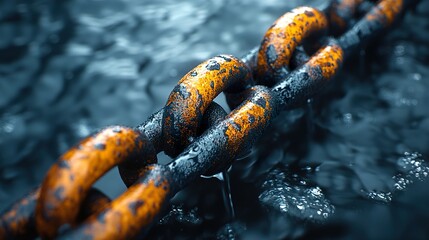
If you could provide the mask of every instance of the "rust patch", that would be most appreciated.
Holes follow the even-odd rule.
[[[330,79],[337,73],[340,68],[343,61],[343,57],[344,55],[343,51],[340,46],[336,43],[331,43],[321,49],[313,55],[313,57],[305,64],[312,68],[316,68],[316,67],[321,69],[322,76],[326,79]],[[312,76],[312,79],[316,79],[316,77]],[[311,71],[308,73],[311,74]]]
[[[140,132],[124,127],[111,127],[83,140],[78,146],[73,148],[64,154],[57,163],[52,166],[44,180],[41,188],[40,197],[36,210],[36,223],[40,236],[48,238],[53,238],[56,234],[58,228],[65,223],[75,225],[78,212],[83,200],[87,195],[93,183],[109,170],[118,164],[134,158],[143,152],[144,140]]]
[[[225,134],[227,137],[228,144],[231,148],[233,153],[238,154],[242,149],[243,145],[243,141],[249,134],[252,131],[259,128],[259,126],[266,126],[270,119],[273,114],[273,106],[270,104],[272,96],[266,92],[262,91],[258,91],[257,94],[258,94],[257,98],[248,99],[238,108],[230,113],[226,118],[228,122],[227,127]]]
[[[36,204],[37,199],[39,198],[40,192],[40,188],[38,188],[17,202],[1,216],[0,221],[0,239],[23,239],[34,238],[37,234],[36,230],[34,226],[34,211]]]
[[[303,40],[306,37],[317,32],[322,32],[326,30],[327,26],[327,20],[323,13],[313,8],[307,7],[299,7],[285,14],[276,21],[267,31],[262,42],[257,58],[257,63],[256,78],[261,84],[270,86],[275,83],[274,78],[282,72],[284,68],[288,67],[293,53],[295,49]]]
[[[164,150],[169,155],[174,157],[184,149],[189,143],[189,139],[196,136],[197,130],[201,123],[202,117],[207,108],[216,96],[223,91],[227,91],[236,86],[246,86],[248,82],[252,80],[250,72],[246,65],[240,60],[232,56],[225,55],[221,55],[208,60],[200,64],[183,77],[179,82],[170,95],[165,108],[164,107],[163,124]]]
[[[131,239],[143,229],[151,225],[168,201],[167,199],[171,192],[169,181],[165,177],[165,171],[158,171],[159,166],[152,166],[147,175],[140,181],[132,186],[123,194],[109,204],[105,211],[96,216],[92,216],[75,230],[69,233],[65,238],[80,239]]]
[[[382,0],[374,7],[371,10],[365,17],[368,21],[376,21],[380,22],[385,26],[390,26],[394,21],[401,11],[403,7],[403,0]]]

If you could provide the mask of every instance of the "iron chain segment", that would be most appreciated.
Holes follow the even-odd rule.
[[[183,77],[171,93],[165,107],[152,115],[146,122],[134,129],[119,126],[107,128],[82,141],[63,155],[49,171],[41,186],[8,209],[0,218],[0,239],[14,239],[33,238],[38,235],[47,239],[126,239],[143,236],[162,214],[171,197],[201,175],[216,173],[230,166],[234,159],[249,150],[280,111],[297,106],[307,99],[319,93],[340,69],[344,58],[348,57],[390,27],[408,9],[419,0],[385,0],[375,3],[359,0],[336,0],[323,10],[305,7],[296,8],[279,18],[267,31],[260,46],[241,60],[232,56],[220,55],[200,64]],[[119,166],[120,175],[129,190],[113,201],[90,186],[114,166]],[[223,91],[232,110],[229,115],[212,100]],[[163,150],[175,160],[166,165],[158,165],[156,154]]]

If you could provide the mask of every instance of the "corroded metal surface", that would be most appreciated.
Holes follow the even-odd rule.
[[[329,39],[326,45],[313,55],[311,59],[291,73],[283,80],[273,87],[273,91],[279,94],[279,100],[282,109],[290,108],[295,106],[304,100],[314,95],[323,88],[332,77],[334,77],[340,68],[343,61],[343,51],[336,40],[332,39]]]
[[[238,107],[225,117],[225,119],[211,127],[202,135],[192,143],[172,162],[168,166],[171,170],[178,189],[180,189],[187,185],[188,183],[201,175],[201,173],[205,173],[211,168],[222,169],[226,167],[244,150],[250,148],[258,136],[260,136],[271,120],[277,113],[277,100],[267,88],[262,86],[256,86],[247,90],[247,99]]]
[[[58,239],[129,239],[134,237],[147,227],[151,225],[158,216],[162,209],[167,204],[167,200],[171,195],[172,190],[170,186],[171,179],[169,171],[164,166],[156,165],[151,165],[148,170],[141,179],[128,189],[125,193],[115,200],[99,215],[94,215],[76,229],[64,235]]]
[[[382,0],[375,6],[360,20],[348,31],[343,35],[339,38],[339,42],[344,51],[346,56],[348,56],[352,54],[360,48],[371,40],[380,35],[384,31],[388,28],[400,17],[402,12],[404,8],[404,0]],[[407,1],[409,5],[416,1]]]
[[[63,155],[49,171],[40,188],[19,202],[1,217],[0,237],[5,238],[35,237],[36,232],[43,238],[55,238],[61,227],[70,226],[59,238],[64,239],[126,239],[142,236],[159,217],[173,195],[203,174],[210,174],[226,169],[241,153],[249,151],[255,142],[281,110],[293,107],[318,93],[340,69],[344,58],[392,25],[408,4],[400,0],[383,0],[376,5],[355,25],[337,40],[331,38],[319,39],[326,33],[331,22],[343,31],[361,2],[344,0],[333,5],[334,13],[327,18],[324,12],[308,7],[297,8],[279,18],[267,31],[260,47],[242,60],[226,55],[217,56],[199,65],[184,76],[173,90],[164,108],[154,114],[146,122],[134,129],[123,127],[110,127],[86,139]],[[92,184],[116,164],[125,183],[130,188],[113,202],[99,192],[91,190]],[[226,93],[232,112],[228,114],[212,101],[221,91]],[[158,165],[156,154],[162,150],[176,159],[166,165]],[[307,55],[303,42],[324,43],[314,54]],[[253,77],[259,85],[253,86]]]
[[[276,82],[275,80],[286,76],[289,72],[288,68],[292,54],[297,46],[301,44],[304,39],[312,34],[323,32],[327,30],[328,24],[326,17],[322,12],[313,8],[305,7],[301,7],[296,9],[295,9],[279,18],[268,30],[265,35],[258,53],[257,61],[256,76],[259,84],[271,86]]]
[[[34,210],[38,200],[40,193],[40,189],[38,188],[27,195],[17,202],[9,209],[3,214],[0,220],[0,239],[29,239],[37,237],[37,232],[35,227]]]
[[[55,236],[59,227],[64,224],[75,224],[76,219],[80,205],[90,189],[93,183],[109,170],[118,164],[127,161],[134,161],[135,168],[139,169],[137,165],[142,165],[135,159],[141,157],[145,160],[145,164],[153,163],[156,159],[153,151],[147,151],[147,140],[141,133],[131,129],[123,127],[110,127],[93,136],[86,139],[64,154],[54,166],[49,171],[42,185],[36,211],[36,225],[39,233],[44,237],[51,238]]]
[[[168,155],[175,156],[183,150],[183,148],[189,144],[191,138],[196,136],[197,129],[201,122],[203,114],[209,105],[217,95],[223,91],[230,92],[237,92],[241,91],[252,82],[250,71],[245,64],[235,57],[226,55],[221,55],[206,61],[199,65],[184,76],[173,90],[164,109],[163,122],[163,126],[164,150]]]
[[[40,195],[40,187],[37,188],[17,202],[3,214],[0,220],[0,239],[34,239],[37,235],[35,213],[36,205]],[[79,223],[91,215],[98,213],[105,208],[110,201],[110,199],[98,190],[94,188],[91,188],[87,196],[83,201],[81,207],[80,205],[77,221]]]

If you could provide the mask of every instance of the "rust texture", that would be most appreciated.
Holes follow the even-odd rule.
[[[310,60],[287,76],[287,77],[272,88],[273,92],[277,93],[279,97],[281,109],[287,109],[293,107],[319,92],[338,71],[342,65],[344,53],[336,40],[332,39],[329,39],[326,45],[313,55]]]
[[[158,218],[161,211],[166,205],[173,189],[169,188],[171,179],[168,169],[163,166],[157,165],[151,165],[148,170],[141,179],[140,179],[118,198],[111,202],[104,211],[97,215],[94,215],[75,229],[66,233],[57,239],[129,239],[134,237],[139,234],[154,222]]]
[[[265,86],[256,86],[246,90],[247,99],[244,102],[225,117],[225,119],[211,127],[206,131],[192,143],[172,162],[168,166],[171,170],[173,178],[176,183],[176,188],[182,188],[202,174],[212,169],[225,169],[238,156],[250,148],[263,131],[277,114],[278,104],[278,99]]]
[[[47,238],[51,238],[55,236],[59,227],[64,224],[70,224],[74,226],[79,209],[75,206],[80,206],[94,182],[109,170],[118,164],[126,161],[130,161],[136,164],[136,168],[143,165],[141,162],[135,161],[136,157],[145,157],[145,165],[156,161],[156,156],[145,148],[147,140],[141,133],[125,127],[110,127],[91,137],[89,137],[67,152],[50,169],[42,184],[40,195],[36,211],[36,225],[40,235]]]
[[[36,206],[40,193],[40,186],[19,200],[14,205],[7,209],[0,219],[0,239],[34,239],[37,235],[35,220],[35,212]],[[99,212],[106,206],[110,199],[98,190],[91,188],[88,195],[80,207],[78,221],[79,223],[91,215]]]
[[[288,68],[292,54],[297,46],[302,43],[303,39],[311,35],[315,35],[319,32],[325,32],[327,29],[328,23],[324,14],[318,10],[308,7],[299,7],[285,14],[276,21],[266,32],[260,47],[257,58],[257,65],[255,78],[259,84],[270,86],[276,83],[276,79],[283,79],[289,72]]]
[[[233,56],[225,55],[221,55],[208,60],[197,66],[183,77],[175,87],[170,95],[164,110],[162,130],[164,143],[164,149],[165,153],[173,157],[179,153],[190,143],[190,139],[196,136],[197,129],[201,122],[203,114],[209,105],[217,95],[223,91],[229,92],[240,91],[251,82],[252,78],[249,70],[243,62]]]
[[[394,23],[407,7],[411,7],[418,0],[382,0],[372,7],[367,14],[354,25],[350,26],[359,12],[374,4],[357,0],[337,0],[325,12],[328,16],[314,8],[302,7],[295,9],[279,18],[267,31],[259,48],[253,50],[241,60],[229,55],[221,55],[203,62],[183,77],[171,93],[165,107],[156,112],[145,122],[134,129],[119,126],[107,128],[87,138],[64,154],[50,170],[39,188],[29,194],[3,213],[0,219],[0,239],[19,239],[34,238],[39,234],[42,238],[77,239],[122,239],[141,238],[162,214],[171,197],[201,175],[211,175],[224,170],[239,156],[249,151],[279,111],[294,107],[319,93],[338,72],[345,58],[362,47]],[[112,201],[91,185],[114,166],[118,166],[119,172],[128,189],[124,194]],[[221,92],[225,93],[229,105],[232,110],[229,114],[212,100]],[[162,151],[175,159],[166,165],[158,165],[156,154]],[[328,22],[332,31],[347,32],[338,39],[330,38],[319,39],[327,32]],[[309,40],[317,49],[308,50],[305,45]],[[259,85],[254,86],[252,73]]]
[[[0,239],[31,239],[37,237],[37,232],[35,226],[34,212],[37,200],[40,194],[40,189],[38,188],[32,191],[27,195],[20,200],[15,203],[11,208],[7,209],[5,213],[3,213],[0,219]]]
[[[344,51],[346,56],[348,56],[352,54],[366,45],[369,41],[374,39],[378,36],[384,31],[388,28],[399,18],[404,7],[404,0],[382,0],[376,5],[360,20],[348,31],[343,35],[339,38],[339,42]],[[409,1],[408,5],[409,5],[414,1]]]

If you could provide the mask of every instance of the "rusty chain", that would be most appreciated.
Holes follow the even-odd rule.
[[[48,172],[41,186],[17,202],[3,213],[0,220],[0,239],[17,239],[34,238],[38,235],[48,239],[126,239],[142,236],[159,217],[171,197],[201,175],[211,175],[226,168],[238,157],[249,150],[255,141],[280,111],[294,107],[318,93],[338,71],[344,60],[389,28],[407,9],[417,4],[417,0],[382,0],[377,3],[360,0],[336,0],[322,10],[306,7],[296,8],[282,16],[268,29],[259,48],[254,49],[242,59],[227,55],[220,55],[201,63],[182,78],[170,94],[166,106],[154,114],[144,123],[134,129],[118,126],[107,128],[87,138],[61,156]],[[103,175],[114,166],[118,166],[121,177],[128,188],[126,192],[113,201],[91,186]],[[212,100],[223,91],[232,111],[228,114]],[[157,164],[157,153],[163,151],[175,160],[166,165]]]

